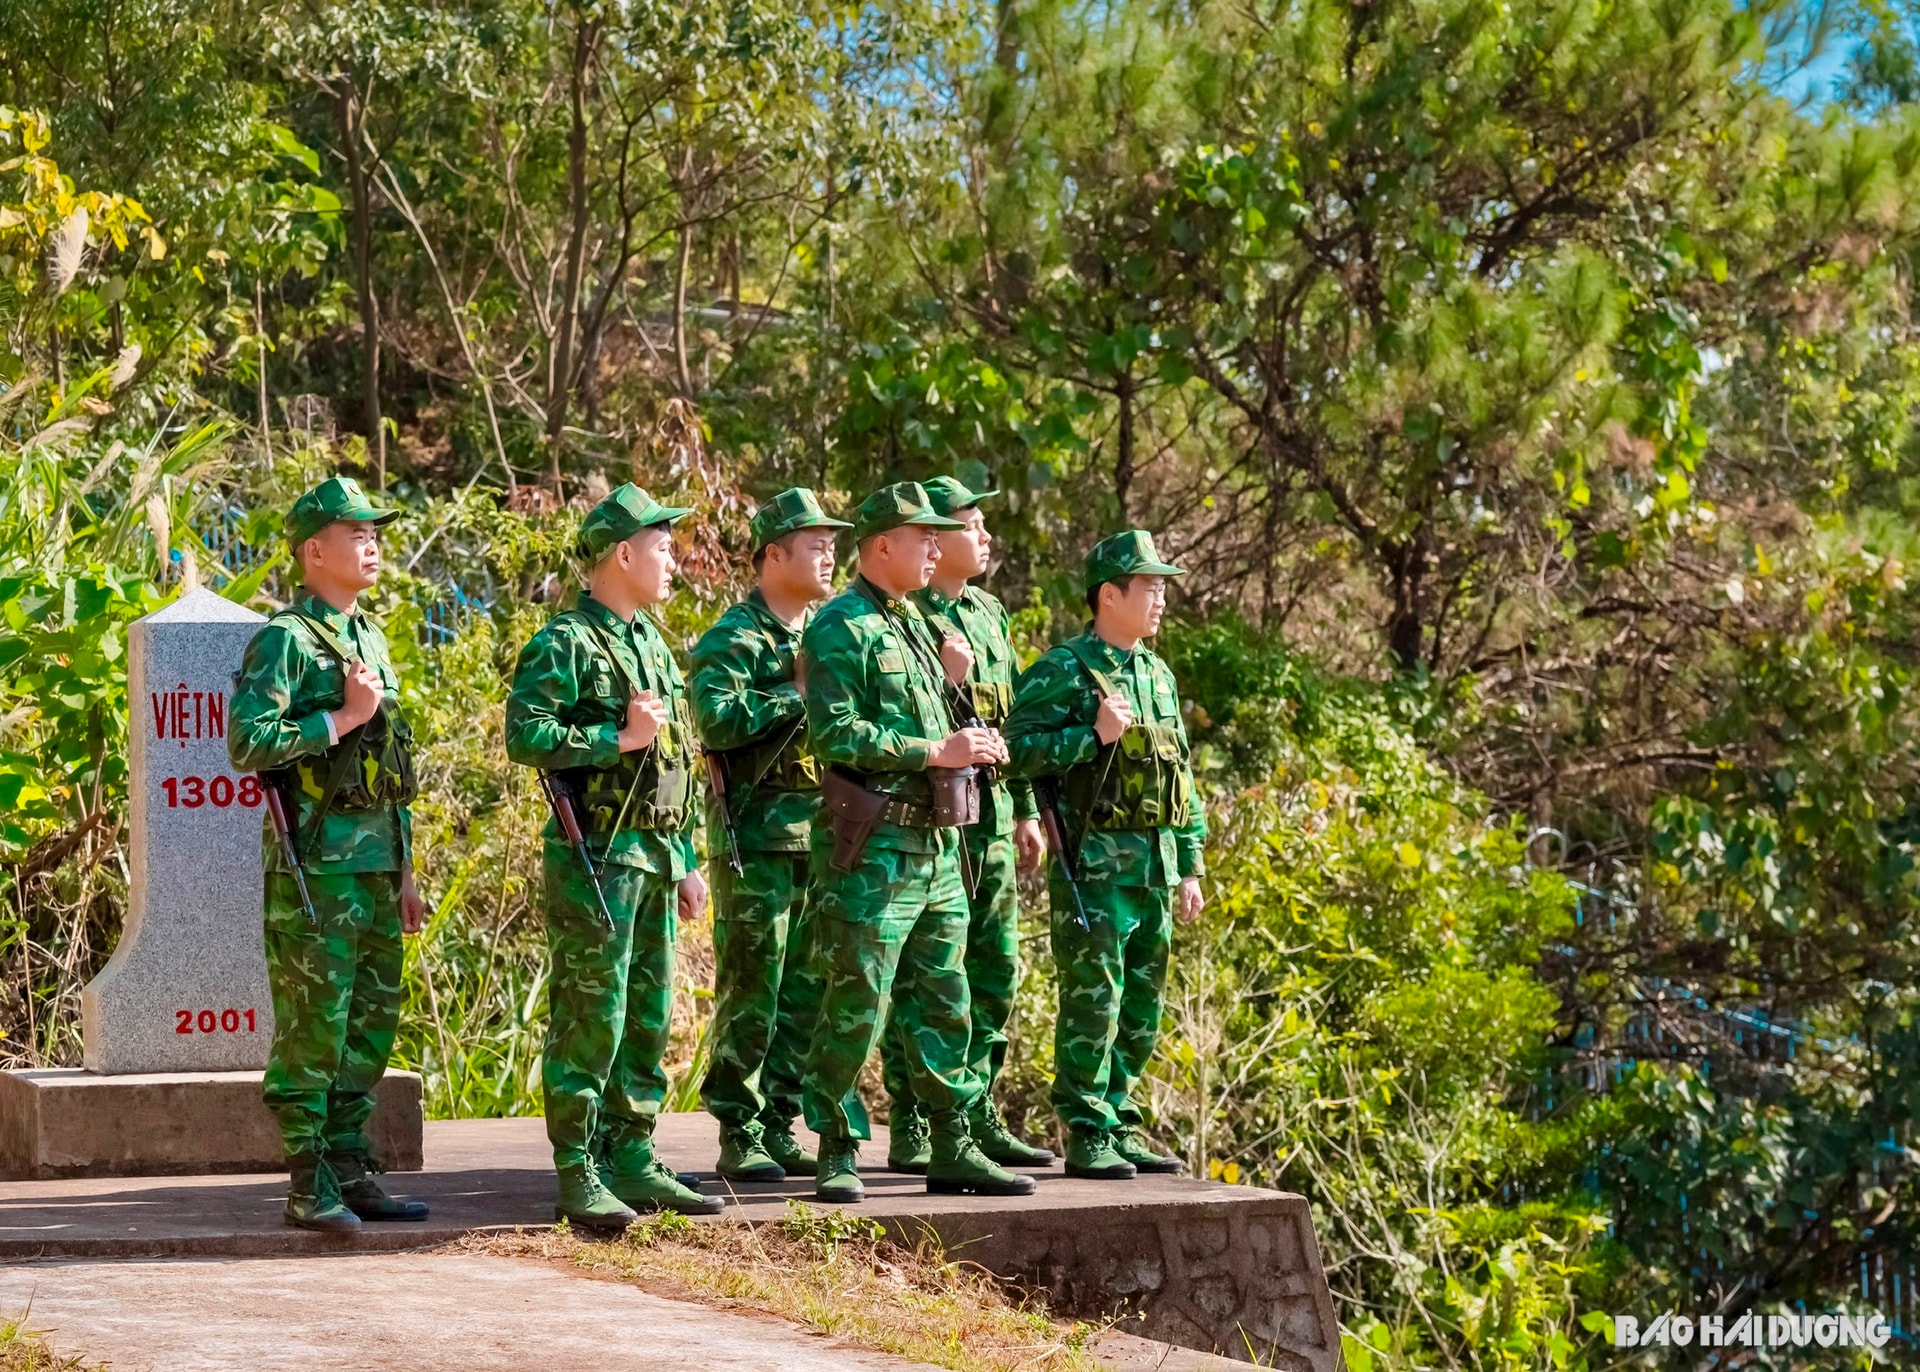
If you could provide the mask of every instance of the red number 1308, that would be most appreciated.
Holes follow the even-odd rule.
[[[226,808],[236,803],[251,809],[261,804],[260,784],[257,776],[249,774],[240,778],[237,784],[230,775],[217,775],[210,779],[194,776],[164,778],[160,784],[166,793],[168,808],[198,808],[210,804],[217,808]]]

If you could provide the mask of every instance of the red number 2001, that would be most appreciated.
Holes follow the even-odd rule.
[[[240,1032],[243,1022],[247,1033],[256,1032],[256,1011],[252,1008],[241,1010],[230,1008],[217,1012],[207,1009],[196,1011],[181,1009],[176,1011],[176,1034],[210,1034],[219,1031],[229,1033]]]

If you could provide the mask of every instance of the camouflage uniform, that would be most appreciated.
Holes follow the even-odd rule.
[[[907,1040],[905,1071],[937,1121],[956,1122],[979,1089],[964,1065],[968,1047],[967,990],[963,965],[967,912],[955,829],[880,821],[855,871],[839,872],[828,863],[833,841],[828,825],[817,826],[813,841],[817,962],[823,977],[821,1009],[810,1047],[804,1101],[808,1122],[821,1135],[867,1139],[870,1122],[854,1088],[861,1067],[878,1042],[889,1002]],[[929,803],[924,774],[933,748],[951,731],[939,679],[926,663],[938,656],[919,611],[858,579],[816,613],[804,636],[810,749],[822,763],[857,773],[870,785],[922,810]]]
[[[727,799],[709,804],[708,853],[712,855],[715,971],[709,1066],[701,1087],[702,1103],[726,1128],[785,1138],[800,1111],[804,1056],[819,1010],[819,976],[809,956],[808,850],[820,801],[818,773],[806,746],[806,716],[793,669],[802,633],[775,617],[758,588],[723,614],[693,649],[691,680],[695,729],[726,779]],[[785,534],[803,529],[849,527],[824,515],[811,491],[796,488],[774,498],[755,512],[752,545],[757,552]],[[741,871],[734,873],[729,855],[737,847]]]
[[[970,1040],[964,960],[968,912],[955,829],[933,824],[934,788],[927,768],[951,725],[936,643],[916,606],[887,596],[863,575],[815,614],[803,637],[810,747],[817,760],[864,805],[885,797],[864,847],[847,871],[834,863],[834,824],[816,825],[813,847],[816,959],[823,976],[821,1008],[809,1051],[803,1100],[809,1124],[821,1135],[815,1196],[828,1201],[860,1200],[856,1141],[869,1136],[869,1121],[854,1088],[861,1068],[878,1041],[890,1007],[904,1038],[905,1070],[934,1127],[927,1190],[1031,1195],[1034,1182],[996,1168],[968,1138],[966,1113],[981,1089],[965,1065]],[[898,483],[872,493],[855,514],[856,542],[909,526],[956,529],[960,524],[935,513],[918,483]]]
[[[249,643],[235,681],[227,740],[231,765],[282,789],[316,919],[310,923],[295,879],[268,818],[263,814],[265,956],[276,1024],[262,1096],[276,1117],[287,1157],[302,1171],[329,1157],[342,1168],[365,1168],[371,1152],[365,1130],[396,1034],[401,1000],[401,886],[412,865],[409,807],[415,789],[408,728],[398,706],[399,685],[382,633],[367,619],[306,593],[268,621]],[[398,512],[376,510],[352,479],[332,478],[300,498],[287,517],[285,532],[294,548],[336,521],[387,524]],[[345,704],[346,673],[352,661],[364,662],[379,675],[386,702],[379,716],[345,739],[335,739],[330,715]],[[350,747],[357,766],[347,763],[329,801],[335,762]]]
[[[614,927],[608,930],[590,875],[554,819],[546,826],[543,864],[551,974],[542,1081],[548,1138],[562,1176],[602,1161],[604,1169],[648,1171],[653,1167],[650,1139],[668,1085],[661,1064],[670,1034],[679,884],[697,865],[691,716],[680,671],[654,618],[642,610],[626,622],[583,590],[572,608],[555,616],[520,652],[505,716],[509,760],[555,774],[573,795]],[[580,550],[589,563],[640,529],[684,516],[628,484],[588,515]],[[650,690],[668,707],[669,718],[648,748],[621,753],[618,742],[632,695]]]
[[[966,1065],[981,1086],[980,1106],[990,1108],[992,1090],[1006,1059],[1008,1026],[1019,978],[1019,910],[1013,829],[1015,820],[1037,816],[1029,784],[998,776],[982,790],[980,822],[961,831],[975,885],[970,898],[965,963],[970,999],[970,1043]],[[968,640],[975,660],[965,689],[967,702],[981,723],[999,728],[1011,708],[1015,667],[1010,641],[1008,613],[996,596],[971,585],[955,600],[928,586],[911,597],[929,623],[936,641],[956,634]],[[914,1112],[916,1104],[901,1036],[890,1032],[882,1043],[884,1081],[898,1111]],[[935,511],[953,516],[998,493],[992,490],[974,493],[949,477],[925,483]]]
[[[1175,894],[1183,878],[1201,875],[1206,818],[1194,790],[1177,686],[1168,665],[1143,645],[1127,653],[1113,647],[1090,629],[1038,659],[1021,678],[1005,731],[1013,776],[1057,779],[1068,842],[1078,844],[1076,875],[1091,928],[1082,931],[1057,860],[1050,868],[1051,935],[1059,979],[1053,1105],[1070,1131],[1129,1131],[1142,1121],[1132,1093],[1152,1054],[1158,1036]],[[1088,561],[1088,584],[1094,587],[1125,573],[1178,574],[1155,555],[1148,535],[1133,532],[1102,542]],[[1102,747],[1093,727],[1100,698],[1109,687],[1128,698],[1135,721],[1114,746]]]

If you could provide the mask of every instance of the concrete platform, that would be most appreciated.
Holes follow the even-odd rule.
[[[1146,1315],[1126,1328],[1152,1339],[1286,1368],[1332,1372],[1340,1366],[1338,1331],[1304,1196],[1161,1176],[1117,1184],[1069,1179],[1056,1166],[1038,1175],[1039,1194],[1021,1201],[929,1196],[921,1179],[884,1171],[885,1131],[863,1148],[869,1199],[859,1208],[908,1241],[935,1236],[952,1256],[972,1261],[1008,1280],[1044,1288],[1058,1311],[1094,1316],[1128,1309]],[[380,1252],[433,1245],[470,1233],[551,1224],[555,1186],[542,1120],[428,1122],[423,1171],[389,1178],[392,1190],[430,1200],[434,1216],[425,1224],[371,1226],[346,1240],[293,1230],[282,1225],[283,1175],[96,1179],[0,1182],[0,1260],[310,1255]],[[704,1113],[665,1116],[657,1136],[663,1158],[677,1168],[710,1174],[718,1148],[716,1126]],[[777,1219],[789,1199],[811,1199],[811,1179],[733,1188],[709,1179],[707,1192],[733,1192],[730,1218]]]
[[[0,1178],[119,1177],[260,1172],[280,1168],[283,1150],[274,1118],[261,1102],[262,1071],[184,1072],[102,1075],[78,1069],[0,1071]],[[422,1082],[415,1072],[389,1071],[375,1092],[376,1108],[368,1129],[378,1156],[393,1170],[417,1171],[422,1165]]]

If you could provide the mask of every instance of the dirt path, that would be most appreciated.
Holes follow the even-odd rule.
[[[410,1372],[592,1372],[668,1368],[832,1372],[847,1369],[900,1372],[925,1365],[841,1345],[781,1321],[665,1299],[625,1286],[518,1260],[437,1253],[397,1253],[365,1256],[55,1263],[0,1267],[0,1313],[11,1317],[31,1307],[29,1326],[45,1333],[55,1350],[109,1362],[115,1372],[302,1372],[306,1369],[406,1369]]]

